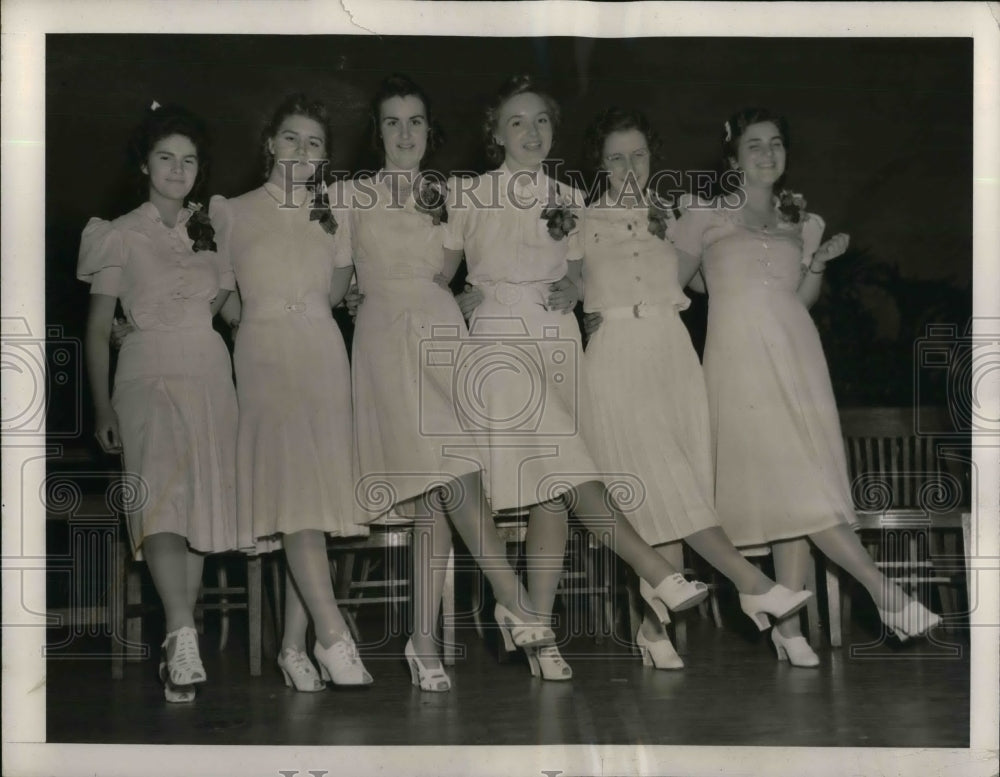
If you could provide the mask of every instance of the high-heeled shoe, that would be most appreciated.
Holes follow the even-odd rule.
[[[669,638],[665,634],[661,640],[649,641],[640,629],[636,637],[636,644],[640,651],[644,666],[653,666],[657,669],[684,669],[684,662],[678,654]]]
[[[792,666],[801,667],[815,667],[820,664],[820,660],[807,641],[802,635],[791,637],[784,637],[776,628],[771,631],[772,641],[776,649],[778,661],[788,660]]]
[[[450,690],[451,686],[450,678],[442,666],[434,669],[427,668],[417,655],[412,644],[412,640],[408,640],[404,648],[404,655],[410,670],[412,684],[419,687],[422,691],[437,692],[446,692]]]
[[[301,692],[315,692],[324,690],[325,684],[305,652],[293,647],[287,647],[282,650],[277,659],[277,663],[283,675],[286,687],[292,687]]]
[[[494,615],[504,641],[505,647],[508,652],[513,652],[517,647],[526,648],[555,643],[555,635],[552,629],[539,622],[531,623],[526,623],[512,613],[502,604],[497,603],[494,611]]]
[[[557,681],[566,681],[571,679],[573,675],[572,669],[562,657],[556,645],[550,644],[526,650],[532,676],[536,677],[541,676],[542,680]]]
[[[373,679],[362,663],[355,643],[350,635],[346,635],[325,649],[317,641],[314,646],[313,654],[319,666],[321,679],[325,681],[331,681],[337,685],[346,686],[364,686],[372,683]]]
[[[196,689],[194,685],[177,685],[173,684],[170,678],[165,658],[159,663],[159,677],[164,687],[164,692],[165,700],[170,703],[185,703],[194,701],[196,694]]]
[[[876,608],[880,617],[890,633],[894,633],[901,642],[913,637],[917,637],[938,626],[942,621],[941,617],[929,610],[916,600],[911,600],[906,606],[895,612],[888,612],[880,608]]]
[[[812,595],[812,592],[803,590],[796,592],[780,584],[775,584],[770,590],[763,594],[756,595],[744,594],[739,595],[740,606],[744,613],[756,623],[760,631],[766,630],[770,625],[768,614],[777,619],[783,618],[801,609]]]
[[[206,681],[206,673],[200,657],[197,632],[193,627],[185,626],[167,634],[162,646],[165,656],[166,666],[171,683],[175,686],[184,686]]]
[[[665,625],[670,623],[668,610],[680,611],[699,605],[709,594],[708,588],[703,582],[686,580],[681,573],[674,573],[663,580],[654,588],[644,580],[640,580],[639,593],[657,616],[661,623]]]

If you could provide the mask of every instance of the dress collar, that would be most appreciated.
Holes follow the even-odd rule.
[[[283,188],[269,181],[264,183],[263,188],[271,198],[280,205],[286,204],[288,199]],[[304,204],[312,202],[312,193],[307,189],[301,188],[293,188],[291,195],[292,204],[296,207],[302,207]]]
[[[148,200],[138,207],[138,212],[151,221],[168,229],[171,229],[163,221],[162,217],[158,209],[151,201]],[[179,212],[176,223],[173,228],[183,226],[192,215],[192,211],[186,207],[182,207]]]

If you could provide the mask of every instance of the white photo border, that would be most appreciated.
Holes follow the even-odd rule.
[[[583,3],[555,0],[521,3],[405,2],[398,0],[216,0],[144,0],[6,0],[2,32],[2,307],[4,320],[23,320],[31,333],[45,333],[44,267],[45,35],[51,33],[181,33],[535,36],[636,37],[658,36],[909,37],[970,37],[974,39],[973,310],[979,335],[1000,340],[1000,311],[997,215],[1000,211],[1000,12],[996,3]],[[175,746],[45,744],[45,691],[44,628],[5,628],[3,634],[3,726],[5,775],[126,775],[229,774],[277,776],[282,770],[323,770],[349,774],[538,775],[558,770],[565,775],[743,774],[794,775],[981,775],[997,773],[998,691],[1000,680],[997,498],[1000,445],[996,429],[990,438],[976,437],[973,460],[979,473],[974,520],[980,588],[971,628],[972,671],[969,749],[808,748],[629,746],[461,747],[185,747],[180,761]],[[32,515],[22,496],[37,492],[38,482],[22,487],[22,468],[46,452],[43,434],[3,441],[3,613],[10,614],[25,606],[25,596],[45,607],[44,575],[31,560],[44,559],[44,515]],[[1000,372],[994,369],[978,392],[981,400],[1000,408]]]

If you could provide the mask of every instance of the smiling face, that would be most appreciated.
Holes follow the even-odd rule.
[[[767,121],[749,125],[739,140],[736,158],[730,160],[733,168],[744,172],[747,186],[773,186],[785,172],[786,158],[785,144],[779,129],[773,122]]]
[[[611,132],[604,141],[602,152],[603,167],[609,172],[609,194],[616,199],[623,191],[637,194],[643,192],[650,176],[650,154],[647,139],[641,131],[635,128]]]
[[[385,169],[390,170],[417,170],[426,152],[429,128],[426,109],[421,99],[414,95],[389,97],[381,103],[379,128],[385,154]]]
[[[268,141],[267,148],[275,160],[268,180],[280,186],[285,186],[285,167],[293,172],[292,180],[297,184],[301,184],[313,178],[316,172],[317,162],[326,159],[326,138],[323,126],[317,121],[306,116],[296,114],[288,116],[282,121],[274,135]]]
[[[193,142],[184,135],[175,134],[160,139],[154,145],[141,169],[149,178],[149,192],[151,201],[160,198],[168,201],[182,202],[192,189],[196,181],[199,167],[197,149]]]
[[[527,92],[511,97],[501,106],[495,131],[495,140],[504,150],[506,164],[514,170],[525,169],[537,169],[546,158],[551,149],[553,138],[552,118],[544,99],[535,93]]]

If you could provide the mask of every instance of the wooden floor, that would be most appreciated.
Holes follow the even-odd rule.
[[[922,747],[968,747],[970,670],[966,634],[939,634],[931,642],[879,644],[878,622],[856,621],[843,649],[823,649],[820,669],[798,669],[776,661],[769,640],[736,624],[723,630],[696,616],[690,617],[686,669],[675,672],[653,670],[612,639],[575,638],[562,650],[576,672],[571,683],[552,683],[532,678],[523,659],[498,663],[491,639],[484,643],[471,627],[459,627],[458,638],[466,653],[452,670],[453,690],[445,694],[422,693],[410,685],[399,637],[361,653],[376,683],[366,690],[333,690],[307,695],[285,688],[273,660],[266,660],[263,677],[249,677],[243,623],[237,618],[225,653],[218,652],[211,622],[201,644],[209,679],[194,704],[165,705],[153,660],[127,664],[125,680],[112,681],[107,660],[51,656],[48,662],[47,735],[48,742],[180,744],[349,745],[451,745],[622,744]],[[98,637],[76,643],[73,652],[107,650]],[[362,632],[379,626],[362,620]]]

